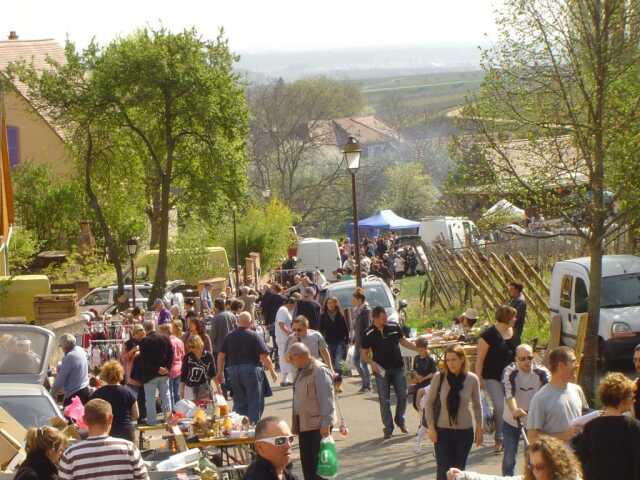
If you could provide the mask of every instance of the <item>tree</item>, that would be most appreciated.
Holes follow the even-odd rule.
[[[301,217],[303,221],[312,213],[321,197],[341,173],[341,154],[329,145],[333,139],[332,132],[325,128],[324,120],[359,114],[365,104],[359,89],[356,85],[335,81],[322,76],[286,83],[281,79],[270,84],[251,88],[248,93],[251,115],[250,129],[251,133],[251,181],[254,189],[261,190],[269,189]]]
[[[82,153],[85,169],[85,190],[103,228],[112,261],[117,271],[121,262],[115,244],[118,239],[107,229],[110,218],[107,212],[98,213],[103,207],[89,172],[110,157],[128,161],[130,165],[118,163],[121,177],[140,174],[138,182],[144,189],[148,207],[147,212],[152,233],[150,243],[159,247],[158,264],[150,301],[162,295],[167,279],[170,209],[180,205],[187,211],[210,212],[213,205],[222,204],[228,199],[237,201],[245,187],[245,144],[247,116],[242,87],[232,67],[235,60],[221,32],[215,41],[203,40],[194,29],[174,34],[162,28],[158,30],[143,29],[113,41],[103,49],[92,43],[83,53],[77,53],[72,44],[67,44],[67,63],[39,76],[30,71],[22,76],[34,88],[33,96],[43,99],[43,107],[57,119],[76,129],[74,138]]]
[[[39,252],[41,243],[37,238],[34,232],[21,228],[15,228],[11,237],[9,245],[9,271],[13,275],[22,273],[26,271],[36,255]]]
[[[379,203],[380,208],[393,210],[397,214],[403,217],[413,219],[419,219],[431,212],[437,200],[438,192],[432,184],[431,179],[424,171],[422,165],[416,162],[410,162],[389,167],[384,174],[386,178],[386,187],[382,193]]]
[[[638,207],[639,120],[638,81],[640,26],[639,20],[640,2],[632,0],[506,0],[504,10],[498,15],[499,41],[495,47],[484,52],[483,65],[486,75],[479,97],[468,108],[467,115],[476,120],[484,148],[496,167],[499,189],[514,187],[540,208],[558,212],[586,242],[591,257],[590,274],[589,316],[582,370],[585,390],[593,398],[599,346],[598,333],[603,249],[606,239],[617,235],[630,222]],[[611,189],[614,194],[610,202],[605,201],[605,188]],[[523,140],[511,143],[509,132],[515,132]]]

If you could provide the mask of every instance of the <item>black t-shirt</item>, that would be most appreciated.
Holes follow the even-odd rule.
[[[634,415],[636,419],[640,419],[640,378],[636,380],[636,387],[634,403]]]
[[[209,352],[205,351],[199,360],[191,351],[183,359],[181,374],[181,381],[187,386],[192,387],[205,384],[215,377],[216,373],[215,363],[213,357]]]
[[[225,337],[221,351],[225,354],[225,366],[231,366],[245,364],[256,365],[260,365],[260,355],[269,352],[263,340],[258,334],[251,330],[244,328],[238,328]]]
[[[506,341],[495,326],[491,326],[482,332],[480,336],[490,347],[485,358],[482,374],[483,379],[502,380],[502,372],[506,366],[513,362],[515,354],[515,349],[512,342],[513,338]]]
[[[404,335],[400,327],[396,325],[385,325],[382,333],[375,325],[366,330],[362,340],[362,348],[370,348],[373,353],[373,360],[384,369],[397,369],[403,367],[403,362],[399,342]]]
[[[414,363],[413,367],[417,374],[421,376],[425,376],[437,372],[437,367],[435,359],[432,356],[422,357],[418,355],[414,357]],[[421,382],[421,385],[426,386],[430,384],[431,378]]]
[[[638,453],[640,449],[640,423],[635,419],[625,416],[601,416],[587,423],[581,435],[576,440],[576,449],[584,469],[584,478],[589,480],[628,479],[640,479],[640,457]]]
[[[297,302],[296,309],[296,315],[302,315],[306,317],[309,322],[309,328],[316,330],[320,330],[320,324],[321,308],[320,304],[312,300],[306,300],[302,299]]]
[[[129,427],[131,424],[131,408],[137,399],[136,395],[130,387],[119,385],[106,385],[96,390],[91,397],[91,399],[99,398],[105,400],[111,405],[113,414],[113,427]]]

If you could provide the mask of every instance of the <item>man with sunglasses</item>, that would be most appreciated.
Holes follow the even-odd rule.
[[[296,476],[291,472],[292,467],[291,460],[291,451],[295,438],[286,422],[279,417],[271,416],[258,421],[255,431],[255,443],[256,457],[247,470],[244,480],[297,480]]]
[[[311,356],[325,363],[332,372],[334,369],[332,363],[328,345],[320,332],[309,328],[309,321],[305,316],[300,315],[295,317],[292,323],[292,333],[289,337],[286,344],[286,354],[288,354],[289,348],[295,343],[301,342],[309,349]]]
[[[502,464],[502,476],[513,476],[515,468],[521,430],[521,426],[526,424],[526,417],[532,397],[550,380],[550,373],[545,367],[534,364],[533,349],[529,344],[521,344],[516,349],[515,361],[504,369],[502,380],[505,391],[505,406],[503,416],[503,440],[504,454]]]

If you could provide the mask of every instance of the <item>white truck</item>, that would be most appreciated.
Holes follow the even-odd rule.
[[[630,359],[633,355],[634,347],[640,343],[640,257],[631,255],[604,255],[602,262],[602,279],[601,306],[598,333],[600,344],[600,353],[607,363],[619,359]],[[579,323],[587,315],[581,315],[588,312],[590,256],[557,262],[554,266],[552,273],[549,304],[551,315],[561,315],[561,343],[570,346],[575,346]]]
[[[477,228],[473,221],[463,217],[441,216],[432,216],[421,219],[419,230],[419,235],[425,244],[429,246],[435,242],[444,240],[450,248],[457,249],[472,245],[476,245],[481,243]]]
[[[297,268],[302,270],[311,271],[320,270],[328,280],[335,280],[335,276],[334,272],[341,267],[341,261],[340,252],[337,241],[330,239],[306,238],[299,241],[297,251]]]

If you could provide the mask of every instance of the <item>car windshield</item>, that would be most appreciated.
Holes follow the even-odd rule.
[[[110,302],[110,294],[109,290],[106,289],[95,291],[87,295],[84,301],[84,304],[89,305],[108,305]]]
[[[640,274],[631,274],[609,277],[604,277],[602,282],[601,301],[601,308],[616,308],[632,306],[640,306]]]
[[[0,396],[0,406],[4,409],[20,423],[24,428],[39,427],[48,425],[50,420],[54,417],[58,417],[59,415],[52,403],[49,399],[43,396]]]
[[[380,306],[387,308],[391,307],[388,294],[382,285],[378,284],[365,284],[364,289],[367,302],[371,307]],[[355,290],[355,286],[351,287],[328,289],[328,296],[334,296],[338,298],[340,305],[344,308],[349,308],[352,304],[351,299],[352,295]]]
[[[48,337],[39,332],[19,331],[0,333],[0,375],[31,374],[39,374],[42,370],[42,362],[46,354]]]

